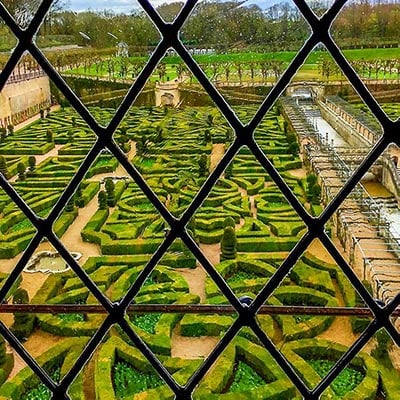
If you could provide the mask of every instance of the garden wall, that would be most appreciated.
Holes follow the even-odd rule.
[[[22,121],[39,112],[40,108],[44,108],[51,104],[49,77],[43,76],[13,83],[6,84],[0,95],[0,124],[3,126],[14,125]]]

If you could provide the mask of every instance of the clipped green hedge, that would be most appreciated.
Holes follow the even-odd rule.
[[[321,381],[321,378],[311,365],[307,363],[307,360],[330,360],[335,362],[348,350],[347,347],[339,344],[321,339],[314,338],[295,341],[285,344],[282,348],[283,353],[296,371],[309,387],[313,387]],[[357,400],[361,399],[366,400],[375,400],[379,386],[379,374],[380,366],[372,357],[365,353],[360,353],[348,364],[354,368],[361,371],[365,374],[364,378],[359,385],[342,397],[343,400]],[[331,388],[328,388],[320,399],[329,399],[335,396]]]
[[[277,237],[264,237],[257,240],[252,239],[254,238],[249,238],[237,237],[237,252],[268,252],[287,251],[291,251],[298,242],[298,238],[294,237],[287,237],[283,238]]]
[[[63,376],[72,366],[81,353],[84,346],[88,340],[88,338],[82,337],[81,338],[70,338],[66,339],[39,356],[36,360],[39,365],[46,369],[50,369],[55,366],[60,365]],[[0,396],[10,400],[20,400],[23,394],[38,385],[41,382],[31,368],[25,367],[15,376],[4,384],[0,389]],[[77,379],[72,385],[70,390],[75,393],[82,392],[82,383],[80,379]],[[75,398],[74,399],[81,399],[82,397]]]

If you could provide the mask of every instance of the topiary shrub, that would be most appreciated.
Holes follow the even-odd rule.
[[[105,182],[105,187],[107,198],[107,205],[111,207],[114,207],[115,205],[115,185],[112,179],[111,178],[107,178]]]
[[[7,131],[6,128],[2,127],[0,127],[0,142],[2,142],[6,139],[7,135]]]
[[[226,227],[225,227],[223,235],[221,241],[221,253],[220,257],[221,261],[223,260],[232,259],[236,258],[237,248],[237,241],[236,237],[235,230],[232,226],[228,226]]]
[[[53,133],[49,128],[46,132],[46,142],[49,143],[53,142],[54,141],[54,137]]]
[[[98,195],[98,205],[100,210],[104,210],[108,209],[107,197],[107,193],[103,190],[101,190]]]
[[[75,198],[74,203],[75,201],[75,206],[79,207],[83,207],[85,206],[85,202],[83,196],[82,187],[80,186],[79,185],[75,194]]]
[[[371,351],[371,355],[379,361],[379,360],[386,359],[388,356],[388,348],[391,343],[391,338],[390,336],[385,329],[382,329],[377,332],[376,337],[377,343],[375,348]]]
[[[311,189],[311,199],[310,199],[312,204],[316,205],[320,204],[321,186],[317,183],[313,185]]]
[[[6,179],[7,178],[9,177],[9,172],[7,166],[6,160],[5,157],[0,155],[0,173],[2,173]]]
[[[204,132],[204,143],[206,143],[206,144],[211,142],[212,140],[210,132],[209,128],[208,130],[207,128]]]
[[[73,130],[69,129],[71,130],[68,130],[67,134],[68,138],[68,143],[73,143],[74,139],[74,134]]]
[[[207,176],[208,169],[207,166],[207,155],[203,153],[200,157],[198,161],[198,169],[199,177],[203,177]]]
[[[24,181],[26,178],[26,173],[25,175],[26,168],[25,164],[21,162],[20,161],[17,165],[18,178],[20,181]]]
[[[35,174],[36,164],[36,160],[35,156],[29,156],[28,161],[29,170],[28,173],[29,175],[33,175]]]
[[[21,313],[17,312],[19,313],[14,313],[14,322],[10,329],[16,337],[20,340],[25,340],[33,332],[35,320],[35,315],[28,313]],[[13,304],[29,304],[29,298],[28,294],[26,290],[19,287],[15,292],[12,300]]]
[[[289,144],[289,149],[288,147],[289,152],[293,155],[298,155],[299,151],[299,146],[297,142],[293,142]]]
[[[317,177],[314,173],[310,173],[312,174],[307,175],[306,179],[308,187],[312,187],[316,182],[317,184]]]
[[[225,218],[224,223],[224,228],[228,227],[229,226],[235,228],[235,220],[230,216],[229,216]]]

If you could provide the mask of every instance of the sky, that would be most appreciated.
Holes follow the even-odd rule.
[[[112,10],[118,13],[124,12],[125,13],[129,12],[133,9],[138,7],[138,4],[136,0],[69,0],[69,9],[76,11],[84,11],[89,9],[94,10]],[[264,5],[270,6],[277,3],[281,2],[283,0],[249,0],[245,3],[252,4],[260,4],[264,8],[268,8]],[[155,6],[168,2],[172,2],[174,0],[150,0],[151,4]]]

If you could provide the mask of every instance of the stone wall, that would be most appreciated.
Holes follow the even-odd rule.
[[[356,147],[363,146],[370,147],[374,140],[374,132],[371,131],[351,115],[346,112],[340,107],[328,102],[319,102],[319,105],[322,117],[351,145]]]
[[[0,126],[6,127],[9,125],[15,125],[25,120],[38,113],[40,109],[48,107],[51,103],[51,99],[49,78],[46,76],[42,76],[34,78],[6,84],[0,94]]]

